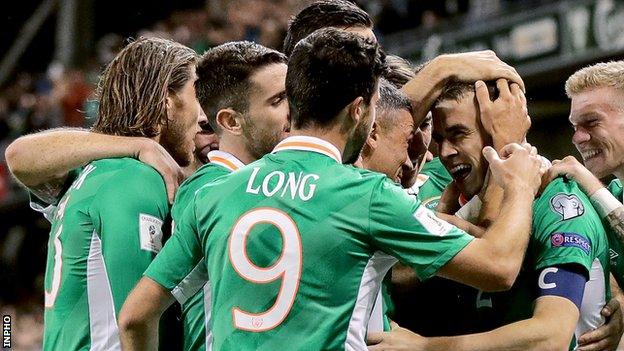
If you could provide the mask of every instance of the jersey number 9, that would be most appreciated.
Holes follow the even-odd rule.
[[[296,224],[289,215],[280,210],[271,208],[259,208],[250,211],[243,215],[234,226],[229,241],[229,258],[234,269],[242,278],[256,284],[266,284],[281,278],[281,284],[274,305],[263,313],[249,313],[236,307],[232,308],[233,325],[238,329],[254,332],[260,332],[270,330],[281,324],[290,312],[298,290],[302,267],[302,246],[300,234]],[[252,228],[259,223],[267,223],[277,227],[282,237],[283,245],[279,259],[271,267],[259,267],[252,262],[247,254],[246,243]]]

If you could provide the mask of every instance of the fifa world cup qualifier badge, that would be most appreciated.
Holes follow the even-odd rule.
[[[580,199],[574,194],[568,194],[560,193],[553,196],[550,200],[550,206],[553,211],[561,216],[562,220],[566,220],[578,217],[583,215],[585,211],[582,203]]]
[[[3,348],[11,348],[12,346],[11,340],[12,332],[11,316],[9,315],[4,315],[3,318]]]

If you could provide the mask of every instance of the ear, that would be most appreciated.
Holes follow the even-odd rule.
[[[225,132],[236,135],[242,135],[242,129],[240,121],[240,117],[238,113],[234,110],[230,108],[225,108],[227,109],[222,109],[217,112],[216,121],[217,125]]]
[[[173,118],[173,111],[175,104],[173,93],[168,93],[166,99],[166,110],[167,120],[171,121]]]
[[[364,102],[363,97],[358,97],[352,101],[349,106],[347,118],[349,122],[355,125],[360,121],[365,111],[365,106]]]
[[[367,157],[373,154],[379,144],[379,124],[375,121],[373,124],[371,131],[362,149],[362,157]]]

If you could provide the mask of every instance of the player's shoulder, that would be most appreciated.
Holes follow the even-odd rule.
[[[109,159],[103,159],[90,163],[101,177],[103,184],[100,185],[111,190],[117,190],[129,195],[134,194],[140,194],[146,191],[155,191],[166,194],[165,185],[163,178],[154,168],[138,160],[131,158],[113,158]]]
[[[190,191],[193,192],[200,188],[202,186],[222,176],[230,173],[228,170],[221,166],[209,163],[202,166],[184,181],[180,186],[178,192]]]
[[[550,182],[539,197],[534,202],[534,222],[542,220],[546,218],[555,218],[559,223],[577,218],[582,219],[587,223],[600,224],[600,219],[586,195],[575,181],[569,180],[559,177]]]

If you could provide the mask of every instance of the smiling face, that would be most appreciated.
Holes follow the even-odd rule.
[[[397,110],[386,110],[380,113],[387,114],[392,114],[392,116],[380,116],[379,120],[384,119],[393,123],[379,123],[381,127],[378,135],[377,146],[371,156],[369,161],[370,169],[385,174],[391,179],[400,184],[403,173],[402,167],[405,165],[407,169],[411,169],[412,165],[408,153],[410,143],[414,135],[413,130],[413,120],[410,112],[403,109]]]
[[[610,87],[602,87],[580,92],[572,96],[570,115],[569,119],[574,128],[573,142],[583,159],[585,166],[595,175],[600,178],[613,174],[620,178],[624,175],[624,92]]]
[[[482,154],[482,149],[487,145],[491,144],[489,136],[485,132],[479,121],[478,111],[474,93],[470,92],[465,94],[459,101],[451,100],[440,101],[433,110],[433,139],[438,143],[440,160],[451,175],[461,192],[466,198],[470,198],[477,194],[482,188],[487,171],[488,165]]]

